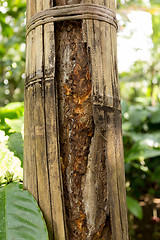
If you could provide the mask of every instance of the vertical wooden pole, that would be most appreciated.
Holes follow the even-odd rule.
[[[117,240],[128,240],[127,217],[124,174],[121,112],[118,82],[116,45],[116,29],[108,23],[88,19],[86,20],[67,21],[56,23],[47,23],[32,30],[27,37],[26,66],[25,105],[25,137],[24,160],[24,187],[30,191],[37,200],[44,214],[50,234],[50,239],[63,240],[87,239],[92,240],[100,239]],[[36,13],[49,7],[73,4],[88,3],[103,5],[115,11],[115,0],[40,0],[27,0],[27,21]]]
[[[47,23],[47,24],[39,26],[30,32],[27,37],[26,66],[25,102],[25,114],[24,163],[24,188],[29,190],[37,200],[44,215],[49,232],[50,239],[62,240],[66,239],[64,214],[61,170],[60,161],[59,134],[58,111],[57,95],[55,87],[55,48],[54,27],[54,23]],[[27,21],[36,13],[47,8],[52,7],[53,3],[49,0],[41,1],[37,0],[27,0]]]

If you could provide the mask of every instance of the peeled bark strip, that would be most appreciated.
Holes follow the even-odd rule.
[[[24,160],[24,187],[30,191],[37,200],[44,214],[50,234],[50,239],[63,240],[104,240],[128,240],[126,200],[125,190],[122,133],[121,112],[118,82],[116,45],[116,29],[110,24],[97,20],[77,20],[43,24],[30,31],[27,37],[26,64],[25,107],[25,137]],[[115,0],[43,0],[39,1],[33,0],[27,0],[27,22],[36,13],[49,7],[73,4],[90,3],[103,5],[115,11]]]

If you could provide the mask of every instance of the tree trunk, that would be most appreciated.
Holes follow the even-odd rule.
[[[56,23],[49,22],[34,28],[27,34],[26,69],[25,98],[25,136],[24,159],[24,187],[31,192],[38,202],[44,214],[51,239],[64,240],[86,239],[91,240],[101,239],[114,240],[128,240],[126,200],[124,172],[121,113],[118,83],[116,46],[116,28],[112,25],[103,21],[92,19],[82,19],[84,20],[61,21]],[[40,11],[54,6],[87,3],[103,5],[115,11],[115,0],[109,0],[38,0],[27,0],[27,23],[34,14]]]

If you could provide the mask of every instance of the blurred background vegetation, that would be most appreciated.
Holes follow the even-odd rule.
[[[122,102],[123,132],[126,178],[127,201],[129,221],[129,232],[131,240],[156,240],[160,239],[160,221],[159,217],[160,213],[160,150],[160,0],[117,0],[119,26],[118,39],[119,72],[120,86]],[[0,184],[10,181],[22,180],[23,154],[23,124],[24,108],[23,104],[25,72],[25,18],[26,4],[25,0],[0,0]],[[141,24],[142,25],[137,40],[135,37],[136,27]],[[145,47],[145,42],[149,42],[148,53],[148,58],[143,50]],[[142,18],[147,14],[150,24]],[[150,29],[146,39],[142,39],[148,29]],[[131,39],[133,44],[128,51],[127,45],[131,44]],[[131,27],[133,23],[137,18],[136,26]],[[141,41],[141,46],[136,43]],[[120,53],[124,46],[121,56]]]
[[[6,1],[0,0],[0,105],[3,106],[8,103],[14,101],[23,101],[23,89],[25,76],[24,72],[25,64],[25,22],[26,0],[8,0]]]

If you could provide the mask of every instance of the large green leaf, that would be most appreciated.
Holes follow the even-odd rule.
[[[20,159],[21,161],[21,166],[23,166],[23,140],[22,135],[19,131],[18,133],[14,133],[9,136],[8,142],[7,144],[10,151],[14,152],[14,155]]]
[[[4,119],[5,118],[13,119],[23,115],[24,109],[24,103],[22,102],[12,102],[14,103],[10,103],[5,106],[6,107],[1,107],[0,110],[0,118]]]
[[[127,155],[125,160],[127,161],[125,162],[133,161],[131,160],[147,159],[155,157],[160,156],[160,150],[158,149],[153,148],[139,142],[136,142],[132,147],[128,154]]]
[[[12,131],[17,132],[21,132],[24,121],[24,119],[25,118],[21,117],[17,119],[10,119],[6,118],[5,121],[7,124],[8,125],[10,126]]]
[[[128,131],[124,131],[124,137],[127,142],[127,139],[132,141],[133,144],[129,151],[125,151],[125,158],[126,162],[134,160],[143,159],[147,159],[155,157],[160,156],[160,133],[159,131],[150,133],[139,133]]]
[[[134,127],[137,127],[145,121],[150,114],[146,109],[143,109],[143,107],[138,105],[139,106],[135,106],[131,105],[129,109],[129,119],[131,123],[132,123]]]
[[[150,120],[152,122],[150,123],[156,124],[160,123],[160,108],[159,110],[153,113]]]
[[[157,182],[160,183],[160,166],[157,166],[157,167],[154,171],[151,176],[151,181]]]
[[[138,201],[128,196],[127,197],[127,206],[130,212],[136,217],[140,219],[142,219],[143,215],[142,208],[139,204]]]
[[[125,131],[124,129],[123,134],[123,136],[128,137],[130,137],[134,142],[138,142],[138,141],[142,143],[144,145],[154,147],[159,147],[160,145],[160,131],[156,131],[151,133],[139,133],[132,131]]]
[[[41,212],[37,204],[37,203],[33,197],[28,191],[24,191],[20,188],[18,183],[12,183],[8,185],[0,188],[0,239],[3,240],[14,240],[12,239],[19,240],[36,240],[40,239],[44,240],[48,240],[48,235],[46,226]]]

